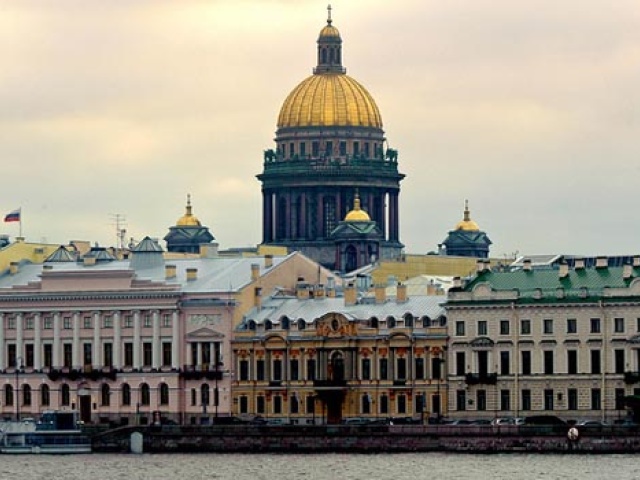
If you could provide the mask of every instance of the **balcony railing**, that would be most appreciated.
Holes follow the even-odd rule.
[[[467,373],[465,376],[465,381],[467,385],[479,385],[477,384],[495,385],[497,382],[497,373],[487,373],[483,374],[475,373]]]
[[[222,380],[223,376],[223,372],[220,366],[216,367],[208,364],[204,364],[200,365],[184,365],[180,372],[179,376],[187,380],[199,380],[203,379],[212,380]]]
[[[319,388],[329,388],[346,387],[347,383],[346,379],[327,379],[323,380],[314,380],[314,387]]]
[[[640,372],[636,372],[628,371],[624,373],[624,382],[627,384],[632,384],[639,383],[640,381]]]
[[[83,379],[86,380],[97,381],[103,379],[115,381],[117,377],[117,371],[113,368],[109,367],[105,368],[94,368],[86,365],[83,369],[62,368],[58,369],[50,368],[47,373],[47,377],[52,381],[67,380],[75,381]]]

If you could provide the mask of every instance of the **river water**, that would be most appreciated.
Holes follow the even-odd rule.
[[[410,454],[299,454],[295,455],[277,454],[154,454],[133,455],[129,454],[99,454],[60,456],[32,455],[5,455],[0,458],[0,480],[46,479],[51,480],[152,479],[192,480],[196,479],[273,480],[361,480],[383,479],[387,480],[452,479],[515,479],[519,480],[542,479],[617,480],[640,479],[640,455],[491,454],[486,455],[432,453]]]

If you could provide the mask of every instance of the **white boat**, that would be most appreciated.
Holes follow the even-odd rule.
[[[68,454],[91,453],[91,442],[89,437],[82,432],[78,426],[78,414],[74,411],[47,411],[42,414],[40,422],[6,422],[0,425],[0,453],[16,454],[23,453],[50,454]]]

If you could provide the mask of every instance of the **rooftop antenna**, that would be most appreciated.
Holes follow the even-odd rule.
[[[125,248],[126,228],[126,217],[124,214],[116,213],[110,215],[112,221],[112,225],[116,227],[116,248],[123,249]]]

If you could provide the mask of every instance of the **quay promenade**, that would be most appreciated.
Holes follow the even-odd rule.
[[[311,453],[334,452],[373,453],[390,452],[440,452],[497,453],[513,452],[566,453],[640,453],[640,432],[635,428],[609,427],[585,428],[580,430],[577,439],[569,440],[568,427],[482,426],[422,426],[418,425],[306,426],[233,425],[193,426],[123,427],[95,434],[92,440],[94,452],[131,452],[131,435],[137,432],[142,433],[144,453],[184,453],[207,452],[232,453]]]

